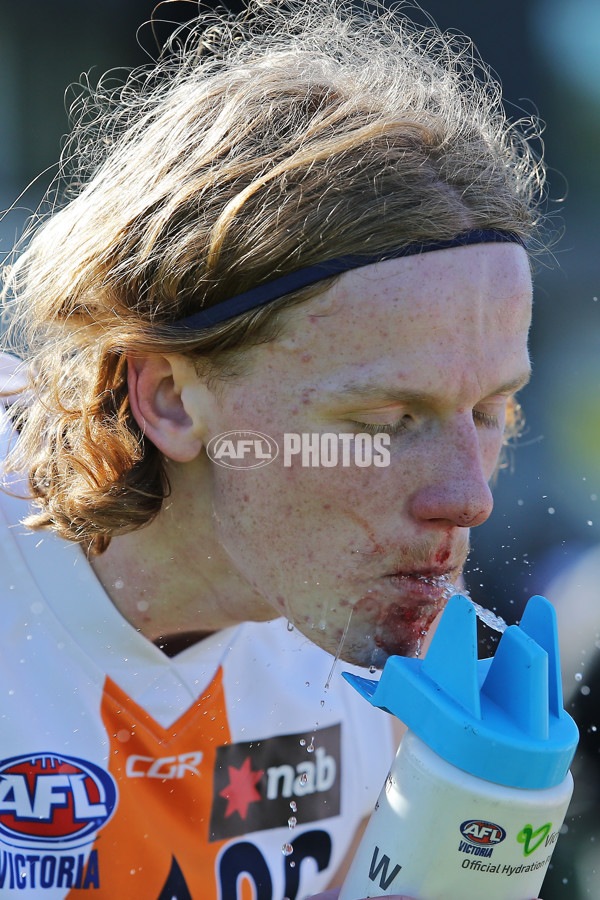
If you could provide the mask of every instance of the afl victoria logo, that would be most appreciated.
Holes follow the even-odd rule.
[[[278,456],[279,448],[275,440],[266,434],[252,431],[239,430],[222,433],[216,436],[209,441],[206,447],[207,456],[216,464],[228,468],[258,468],[268,465]]]
[[[488,847],[498,844],[504,840],[506,836],[506,832],[502,827],[490,822],[478,820],[470,820],[462,823],[460,827],[461,834],[466,841],[474,845]]]
[[[117,795],[115,782],[108,772],[91,762],[77,758],[53,754],[34,754],[14,757],[0,761],[0,840],[13,846],[29,848],[74,847],[93,841],[96,833],[110,818],[116,805]]]

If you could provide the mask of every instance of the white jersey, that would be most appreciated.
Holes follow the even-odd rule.
[[[333,659],[281,621],[248,623],[219,632],[171,658],[135,630],[116,609],[97,580],[80,547],[45,532],[30,533],[19,523],[26,511],[25,501],[0,493],[0,592],[2,635],[0,658],[0,897],[42,898],[91,897],[109,900],[298,900],[326,888],[346,853],[356,826],[372,809],[394,754],[389,717],[360,698],[337,672],[328,691],[324,689]]]

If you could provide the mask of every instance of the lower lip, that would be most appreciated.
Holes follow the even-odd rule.
[[[448,598],[454,590],[451,580],[447,576],[397,575],[385,576],[384,580],[389,582],[394,588],[398,590],[407,598],[413,597],[424,602],[438,603]]]

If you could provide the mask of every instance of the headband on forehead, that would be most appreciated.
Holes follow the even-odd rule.
[[[524,240],[517,233],[498,230],[469,230],[450,239],[420,242],[415,242],[395,250],[390,250],[368,255],[352,254],[342,256],[295,271],[225,300],[174,323],[172,327],[183,330],[193,330],[207,328],[264,305],[287,294],[315,283],[328,277],[383,261],[439,250],[474,244],[510,242],[519,244],[526,248]]]

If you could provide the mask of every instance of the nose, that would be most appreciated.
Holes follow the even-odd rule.
[[[493,509],[493,497],[483,470],[480,444],[476,429],[471,422],[471,427],[460,431],[455,440],[443,440],[420,487],[410,496],[409,507],[411,515],[421,522],[447,524],[468,528],[474,527],[486,521]]]

